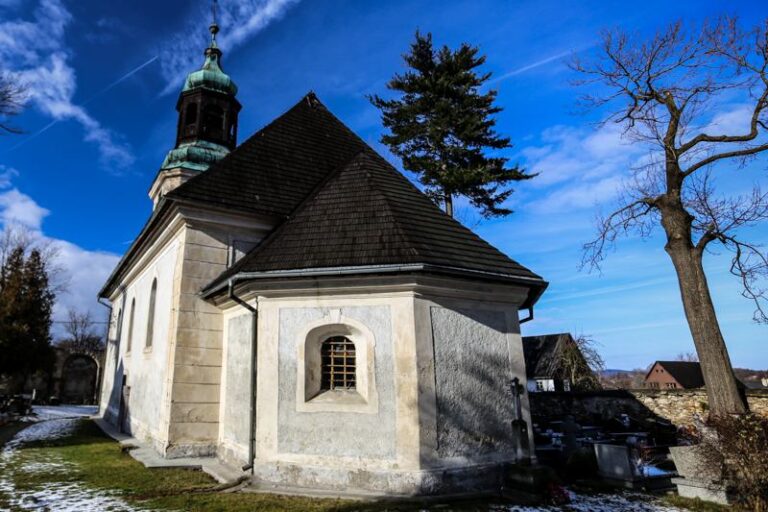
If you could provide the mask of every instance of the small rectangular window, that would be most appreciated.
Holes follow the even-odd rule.
[[[324,341],[321,347],[321,389],[326,390],[343,389],[348,390],[352,390],[356,389],[356,355],[354,343],[344,336],[334,336]]]

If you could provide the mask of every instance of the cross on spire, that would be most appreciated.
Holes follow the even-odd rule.
[[[209,28],[211,35],[211,46],[216,48],[216,35],[219,31],[219,26],[218,26],[216,17],[217,13],[217,7],[218,3],[217,0],[212,0],[212,4],[211,8],[212,12],[212,22]]]

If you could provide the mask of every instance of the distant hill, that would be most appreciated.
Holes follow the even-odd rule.
[[[600,372],[601,376],[608,377],[613,377],[619,375],[626,374],[630,374],[637,370],[612,369],[605,369]]]

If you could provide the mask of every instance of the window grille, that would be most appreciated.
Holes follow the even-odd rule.
[[[336,336],[327,339],[322,343],[321,350],[322,368],[321,389],[326,390],[343,389],[348,390],[352,390],[356,389],[356,355],[354,343],[344,336]]]

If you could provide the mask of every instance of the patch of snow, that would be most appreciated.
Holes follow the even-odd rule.
[[[68,418],[89,417],[95,415],[98,411],[98,406],[72,405],[61,405],[59,406],[33,406],[33,412],[37,417],[41,421],[60,418]]]
[[[57,419],[37,422],[22,430],[10,441],[6,444],[0,455],[0,492],[9,497],[11,506],[16,510],[30,510],[66,512],[102,511],[107,512],[136,512],[140,510],[129,505],[114,493],[92,489],[78,482],[66,482],[48,481],[41,487],[29,489],[18,489],[13,480],[13,474],[18,471],[24,474],[35,473],[58,474],[76,471],[76,466],[46,454],[37,458],[28,452],[24,453],[19,449],[25,444],[34,441],[59,439],[72,434],[81,418],[63,418]],[[56,407],[56,412],[62,410]]]
[[[570,493],[571,503],[560,506],[545,506],[541,507],[515,506],[498,509],[497,512],[614,512],[618,511],[625,512],[686,512],[682,509],[662,505],[655,497],[639,494],[621,493],[617,490],[617,494],[581,495]]]

